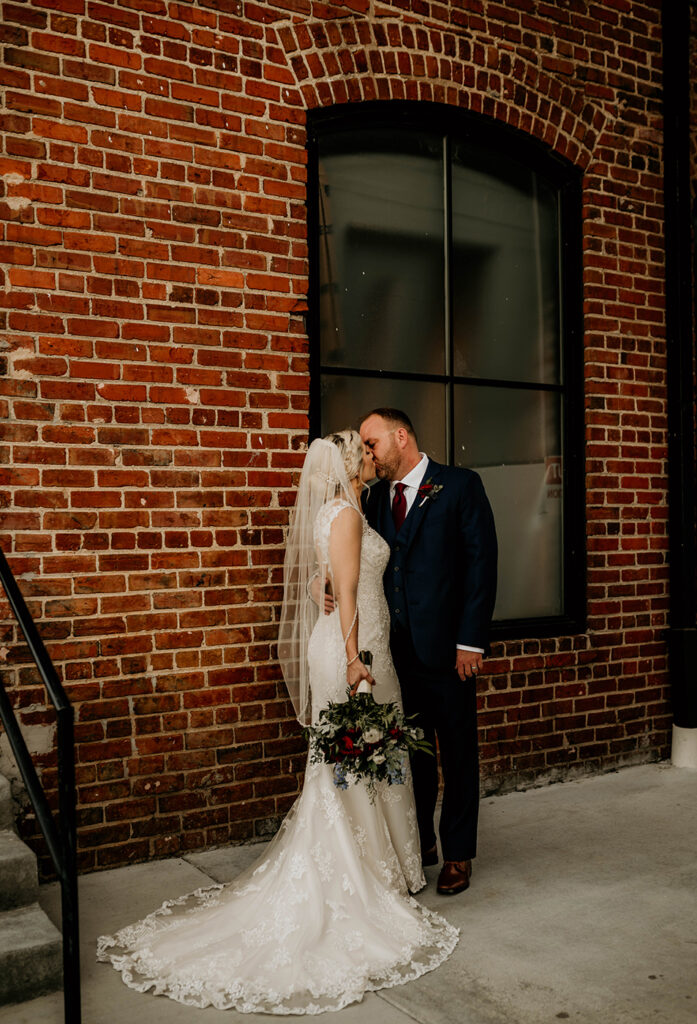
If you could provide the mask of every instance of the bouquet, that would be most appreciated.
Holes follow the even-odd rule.
[[[363,781],[374,803],[377,782],[385,782],[389,785],[404,783],[408,755],[418,750],[434,753],[431,744],[424,740],[422,730],[409,724],[410,720],[395,703],[380,704],[367,692],[359,692],[352,697],[347,689],[348,699],[343,702],[332,702],[320,712],[317,724],[306,729],[305,733],[311,742],[310,763],[327,763],[333,766],[334,783],[338,788],[346,789],[350,781]],[[369,652],[360,652],[361,659],[368,668],[372,660]]]

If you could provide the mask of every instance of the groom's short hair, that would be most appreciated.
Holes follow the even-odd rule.
[[[403,427],[416,440],[416,432],[408,415],[401,410],[391,407],[379,407],[372,410],[361,418],[360,425],[371,416],[375,415],[380,417],[395,427]]]

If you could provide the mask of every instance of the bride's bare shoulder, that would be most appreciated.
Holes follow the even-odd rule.
[[[329,531],[334,524],[339,522],[348,524],[354,522],[361,523],[365,520],[359,508],[346,499],[337,498],[323,504],[316,516],[316,529]]]

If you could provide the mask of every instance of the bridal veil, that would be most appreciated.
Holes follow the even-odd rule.
[[[345,458],[350,462],[356,458],[347,452],[345,434],[337,434],[314,440],[310,445],[301,474],[295,507],[291,515],[284,564],[284,593],[279,630],[278,657],[286,684],[298,721],[305,726],[311,722],[311,700],[307,654],[309,641],[319,615],[319,607],[310,596],[310,589],[315,579],[332,581],[331,567],[326,556],[316,545],[315,526],[320,508],[331,502],[338,501],[352,505],[361,511],[349,478]],[[356,466],[356,476],[361,464],[360,459]]]

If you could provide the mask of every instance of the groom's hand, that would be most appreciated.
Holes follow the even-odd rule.
[[[470,678],[475,677],[482,671],[483,663],[483,657],[481,653],[468,650],[463,650],[458,648],[456,652],[456,663],[455,668],[461,680],[464,681],[466,677]]]
[[[331,590],[331,583],[328,578],[324,578],[324,580],[318,573],[313,579],[310,585],[310,592],[312,599],[317,606],[323,609],[324,614],[328,615],[332,613],[335,606],[335,602]]]

